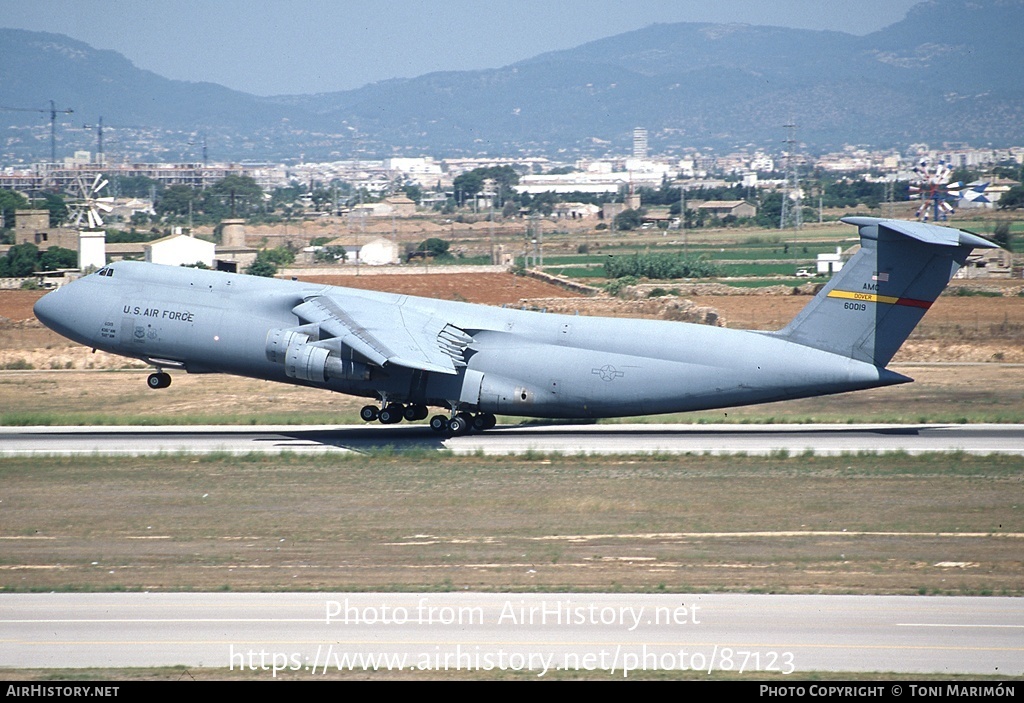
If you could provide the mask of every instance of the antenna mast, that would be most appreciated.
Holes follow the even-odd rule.
[[[786,177],[784,188],[780,219],[780,229],[791,227],[795,229],[800,229],[802,225],[802,209],[801,194],[794,150],[797,143],[795,132],[797,125],[792,122],[783,126],[787,129],[787,138],[783,141],[786,146],[786,165],[785,169]]]

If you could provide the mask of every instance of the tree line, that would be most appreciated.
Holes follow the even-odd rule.
[[[9,277],[27,277],[38,271],[54,271],[60,269],[76,268],[78,264],[78,253],[72,250],[55,246],[41,251],[36,245],[29,243],[23,243],[11,247],[5,256],[0,257],[0,278]]]

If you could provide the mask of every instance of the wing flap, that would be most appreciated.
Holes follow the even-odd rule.
[[[318,324],[321,330],[321,339],[325,336],[336,338],[378,366],[393,364],[409,368],[447,374],[456,374],[459,367],[465,366],[463,352],[472,340],[465,332],[434,316],[400,304],[390,304],[354,297],[345,299],[343,303],[324,294],[309,298],[292,310],[304,322]]]

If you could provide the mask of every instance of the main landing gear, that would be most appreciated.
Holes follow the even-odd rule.
[[[360,418],[366,422],[378,421],[384,424],[397,424],[403,420],[410,421],[417,421],[425,419],[429,413],[426,405],[416,404],[404,405],[400,403],[386,403],[380,408],[374,405],[367,405],[360,409]]]
[[[480,413],[456,412],[450,418],[444,415],[434,415],[428,423],[435,432],[456,435],[463,435],[473,431],[483,431],[491,429],[496,425],[496,417],[490,413]],[[413,422],[425,419],[429,415],[426,405],[416,404],[404,405],[400,403],[390,403],[385,401],[382,407],[367,405],[360,409],[360,418],[365,422],[378,421],[382,424],[397,424],[403,420]]]
[[[150,389],[161,389],[169,387],[171,384],[171,376],[165,372],[159,371],[149,375],[147,379],[147,384]]]
[[[482,413],[472,414],[465,412],[458,412],[450,419],[443,415],[434,415],[430,421],[430,427],[437,433],[447,432],[453,435],[458,436],[467,434],[471,431],[483,431],[491,429],[496,425],[496,417],[490,413]]]

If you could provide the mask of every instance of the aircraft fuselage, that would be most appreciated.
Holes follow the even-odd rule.
[[[883,386],[910,380],[875,365],[789,341],[771,334],[675,322],[557,315],[193,269],[121,261],[44,297],[36,306],[37,316],[52,329],[88,347],[143,360],[159,368],[185,370],[191,373],[223,373],[321,388],[353,395],[505,415],[562,418],[609,417],[687,411],[759,403]],[[343,312],[348,304],[385,306],[418,318],[440,319],[472,338],[462,355],[464,362],[453,374],[389,363],[378,365],[338,343],[332,364],[318,370],[295,372],[274,345],[287,345],[291,329],[310,335],[310,351],[331,346],[314,328],[297,317],[293,309],[318,295],[329,299]]]

